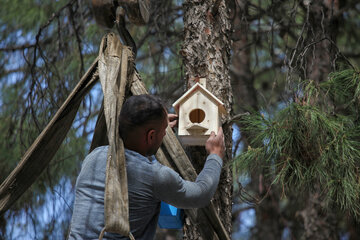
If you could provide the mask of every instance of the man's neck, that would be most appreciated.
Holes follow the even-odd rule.
[[[136,142],[132,144],[131,142],[129,143],[130,142],[125,143],[124,141],[124,144],[125,148],[136,152],[146,157],[147,157],[146,150],[140,148],[138,143],[136,143]]]

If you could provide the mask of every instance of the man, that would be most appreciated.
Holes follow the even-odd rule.
[[[160,164],[153,156],[160,146],[168,125],[174,126],[176,122],[174,115],[170,115],[170,123],[166,111],[159,99],[150,95],[131,96],[124,104],[120,114],[119,127],[120,135],[124,141],[128,183],[130,229],[136,240],[148,240],[154,238],[160,209],[160,202],[163,201],[180,208],[199,208],[208,205],[216,190],[222,166],[222,159],[224,152],[224,139],[221,127],[216,137],[213,132],[207,141],[206,148],[209,154],[203,169],[198,176],[195,182],[186,181],[180,177],[178,173],[167,167]],[[76,183],[76,193],[69,239],[97,239],[104,225],[104,198],[107,152],[109,146],[104,146],[95,149],[86,157]],[[128,239],[119,235],[106,232],[103,239]]]

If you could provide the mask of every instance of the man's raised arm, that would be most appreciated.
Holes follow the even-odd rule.
[[[154,191],[155,195],[158,199],[180,208],[197,208],[204,207],[208,205],[216,190],[218,184],[222,166],[222,158],[224,155],[225,148],[224,139],[222,128],[219,128],[217,136],[213,131],[206,143],[206,149],[209,153],[203,169],[198,176],[195,182],[187,181],[180,177],[178,173],[167,167],[160,165],[158,172],[155,176],[154,183]]]

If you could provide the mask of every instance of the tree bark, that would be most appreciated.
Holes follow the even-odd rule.
[[[184,4],[184,41],[181,52],[183,59],[185,70],[187,87],[190,87],[197,82],[200,77],[204,77],[207,79],[206,84],[207,89],[220,99],[225,105],[226,110],[230,115],[232,104],[232,91],[230,81],[229,67],[230,55],[230,34],[231,25],[228,16],[228,9],[224,0],[216,0],[194,1],[186,0]],[[232,139],[232,131],[231,126],[223,126],[227,151],[218,189],[213,200],[217,211],[228,233],[231,234],[232,228],[231,216],[232,202],[232,172],[230,167],[227,163],[231,157]],[[189,147],[187,151],[196,170],[198,172],[202,169],[206,157],[206,153],[203,147]],[[202,226],[202,221],[192,222],[187,218],[185,222],[184,231],[184,239],[204,239],[197,229],[200,227],[206,229],[206,226]]]

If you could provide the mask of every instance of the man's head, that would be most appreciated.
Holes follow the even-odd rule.
[[[143,155],[152,155],[156,153],[161,144],[162,140],[165,135],[165,130],[168,124],[167,113],[159,98],[149,95],[139,95],[128,98],[123,105],[120,115],[119,126],[119,132],[124,142],[125,147],[138,152]]]

